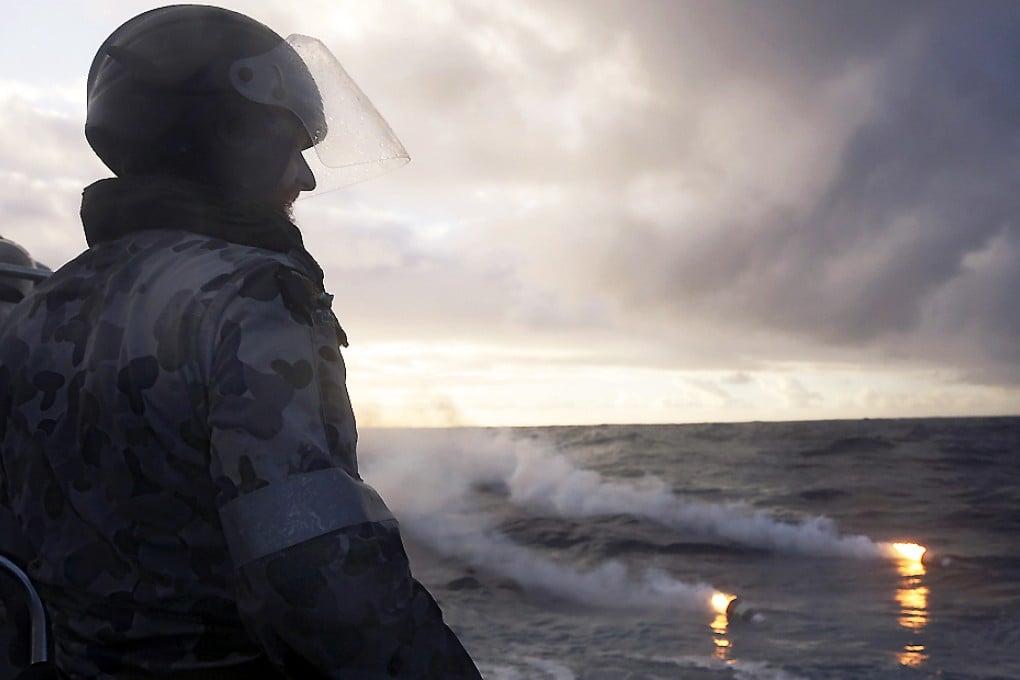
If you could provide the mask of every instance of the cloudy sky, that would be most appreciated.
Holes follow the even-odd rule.
[[[337,313],[349,335],[349,387],[362,425],[470,425],[720,421],[1020,413],[1020,3],[1003,0],[864,2],[681,0],[254,0],[221,3],[265,22],[281,34],[306,33],[324,40],[379,108],[412,154],[412,164],[370,182],[301,202],[296,211],[308,245],[325,269]],[[96,47],[119,23],[158,4],[133,0],[43,1],[7,7],[0,63],[0,210],[3,232],[55,267],[85,248],[77,215],[82,186],[109,174],[83,140],[85,77]]]

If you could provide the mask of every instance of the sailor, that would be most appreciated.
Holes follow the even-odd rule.
[[[358,474],[355,426],[340,348],[348,342],[331,308],[321,269],[305,248],[289,209],[295,197],[320,185],[349,183],[407,160],[401,144],[321,42],[300,35],[285,39],[250,17],[214,7],[181,5],[144,12],[117,29],[99,49],[88,75],[87,140],[116,176],[86,187],[80,211],[89,248],[28,294],[0,335],[0,500],[11,508],[30,545],[29,573],[41,592],[52,622],[56,666],[69,678],[480,678],[479,673],[430,594],[412,577],[396,521],[380,497]]]
[[[35,283],[48,277],[51,272],[48,268],[35,260],[24,247],[0,235],[0,327],[2,327],[11,310],[19,302],[30,292]]]
[[[29,614],[28,595],[24,586],[10,569],[0,569],[0,678],[11,678],[30,663],[31,642],[29,633],[32,625]],[[0,235],[0,329],[15,305],[27,295],[35,284],[49,276],[49,269],[35,260],[22,246]],[[23,570],[28,561],[29,547],[20,527],[9,509],[0,504],[0,554],[16,568]]]

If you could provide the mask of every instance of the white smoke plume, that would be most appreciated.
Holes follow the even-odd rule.
[[[714,587],[706,583],[683,583],[656,569],[647,569],[636,579],[625,564],[611,559],[586,572],[548,559],[494,531],[494,517],[472,506],[468,495],[477,484],[503,482],[511,478],[517,465],[509,440],[460,431],[437,442],[433,434],[413,442],[413,432],[375,432],[387,440],[386,453],[364,455],[363,477],[378,489],[399,519],[404,530],[443,554],[454,556],[474,566],[512,579],[525,588],[596,606],[641,609],[652,607],[696,610],[709,608]]]
[[[814,516],[794,523],[777,520],[770,512],[756,511],[741,503],[713,504],[687,501],[675,495],[664,480],[649,476],[637,482],[608,481],[595,471],[582,469],[546,441],[516,439],[504,432],[460,430],[443,432],[406,431],[376,432],[387,440],[378,456],[367,455],[366,479],[377,486],[401,517],[416,525],[422,520],[424,532],[445,531],[444,538],[432,535],[432,542],[444,542],[464,555],[467,536],[475,536],[487,528],[478,525],[482,518],[471,507],[467,494],[478,485],[498,485],[508,490],[511,504],[561,517],[586,517],[614,514],[627,514],[652,520],[674,528],[692,530],[744,545],[808,555],[865,558],[889,556],[887,548],[862,535],[841,535],[832,519]],[[475,560],[508,549],[498,541],[473,555]],[[453,529],[455,515],[462,514],[476,526]],[[509,565],[518,561],[504,554],[499,559]],[[454,538],[461,542],[456,547],[449,544]]]
[[[767,511],[753,511],[741,503],[714,504],[687,502],[673,494],[666,483],[658,478],[648,477],[637,483],[610,482],[594,471],[579,469],[565,455],[517,443],[514,472],[507,481],[514,502],[556,513],[560,516],[589,516],[624,513],[647,518],[678,529],[691,529],[748,546],[812,555],[851,557],[878,557],[881,553],[879,546],[865,536],[840,534],[834,522],[826,517],[811,517],[796,523],[780,522]]]

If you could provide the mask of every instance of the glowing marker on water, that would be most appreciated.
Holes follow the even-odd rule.
[[[737,622],[756,623],[763,621],[765,616],[753,608],[738,597],[734,597],[728,604],[725,611],[728,622],[732,624]]]
[[[923,562],[923,558],[928,549],[923,546],[915,543],[897,542],[890,545],[895,556],[901,559],[916,562]]]
[[[967,556],[951,555],[933,551],[917,544],[901,543],[888,544],[896,551],[897,555],[914,562],[923,567],[932,568],[946,568],[951,566],[962,567],[969,567],[973,564]]]
[[[737,596],[716,591],[711,597],[710,603],[712,607],[719,615],[724,616],[726,621],[731,624],[738,622],[749,622],[756,623],[764,620],[764,615],[750,606]]]
[[[884,543],[880,545],[885,556],[896,560],[899,573],[905,577],[917,577],[925,574],[927,548],[916,543],[904,542],[897,542],[893,543]]]
[[[726,613],[730,601],[736,599],[735,596],[716,591],[710,598],[709,603],[716,614],[710,626],[713,632],[713,642],[715,646],[714,657],[722,661],[727,661],[731,648],[731,642],[726,636],[729,623]]]
[[[948,555],[933,552],[929,550],[925,552],[921,559],[921,563],[927,567],[938,567],[945,568],[951,566],[958,558]]]
[[[710,603],[713,610],[720,614],[725,614],[727,610],[729,603],[733,600],[737,599],[735,595],[731,595],[716,591],[711,597]]]
[[[916,543],[907,542],[881,543],[885,556],[899,561],[901,571],[906,570],[919,570],[918,573],[923,573],[926,566],[937,565],[936,559],[926,547]]]

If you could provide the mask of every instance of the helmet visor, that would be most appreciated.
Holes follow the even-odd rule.
[[[230,67],[231,84],[243,96],[257,103],[284,108],[295,114],[309,135],[311,146],[303,153],[316,178],[315,195],[365,180],[407,163],[411,158],[388,124],[326,46],[316,38],[294,34],[276,48],[262,55],[237,60]]]

